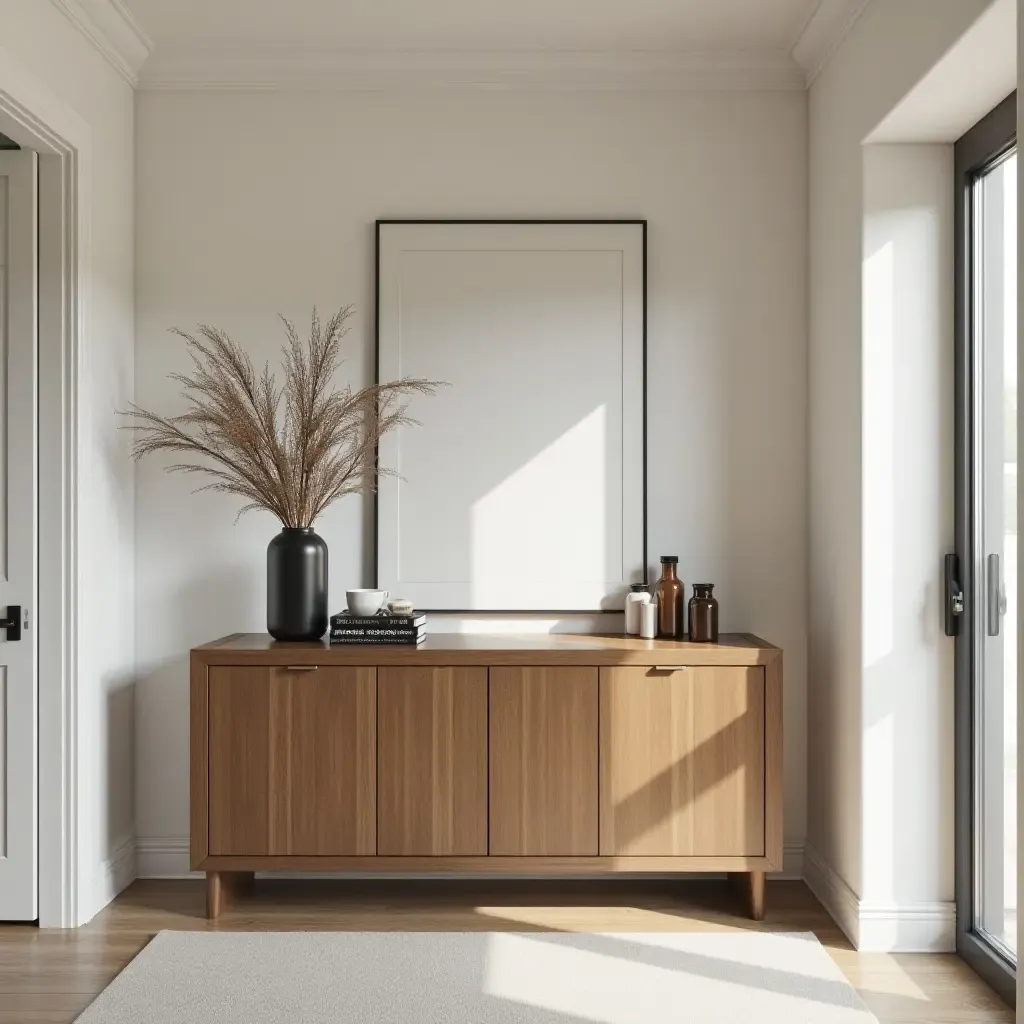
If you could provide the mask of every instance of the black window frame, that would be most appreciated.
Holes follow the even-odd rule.
[[[980,611],[982,604],[975,596],[974,526],[972,496],[975,409],[974,404],[975,386],[973,360],[974,291],[973,287],[974,245],[973,187],[977,180],[1017,146],[1017,93],[1013,92],[955,143],[955,454],[955,538],[966,617]],[[959,623],[955,648],[955,879],[957,953],[1011,1006],[1016,1006],[1016,968],[979,935],[975,927],[975,748],[974,633],[969,620]]]

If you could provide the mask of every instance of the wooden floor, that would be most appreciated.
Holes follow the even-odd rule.
[[[0,1024],[63,1024],[70,1023],[159,930],[557,930],[561,931],[760,930],[814,931],[882,1023],[1011,1022],[1014,1015],[956,956],[857,954],[802,882],[769,883],[766,920],[758,925],[738,915],[738,900],[726,883],[616,880],[573,882],[314,881],[258,881],[256,891],[213,923],[205,921],[203,883],[191,881],[137,881],[85,928],[67,932],[43,931],[27,926],[0,926]]]

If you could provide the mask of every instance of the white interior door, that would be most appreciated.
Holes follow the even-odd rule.
[[[36,154],[25,151],[0,151],[0,920],[33,920],[37,917],[38,891],[37,645],[34,631],[26,628],[34,620],[37,603],[37,371],[38,178]],[[3,623],[14,620],[19,628],[3,628]]]

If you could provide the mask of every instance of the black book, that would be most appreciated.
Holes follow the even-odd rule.
[[[335,645],[389,645],[415,646],[425,641],[426,633],[414,637],[376,636],[332,635],[330,639],[330,644]]]
[[[358,637],[362,636],[377,637],[387,637],[392,636],[402,638],[414,638],[427,634],[425,625],[415,628],[409,628],[402,626],[394,626],[385,624],[365,627],[360,626],[348,625],[341,627],[332,627],[330,631],[330,637]]]
[[[330,619],[331,629],[353,627],[374,627],[382,625],[405,628],[415,628],[421,626],[426,620],[426,613],[414,611],[411,615],[398,615],[390,614],[365,617],[351,615],[347,612],[332,615]]]

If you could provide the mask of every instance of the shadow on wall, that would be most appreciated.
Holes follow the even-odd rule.
[[[129,676],[117,675],[105,680],[105,717],[104,728],[106,756],[106,850],[109,857],[121,844],[132,837],[135,805],[135,705],[136,683]]]
[[[167,642],[160,646],[175,651],[170,657],[154,659],[148,666],[140,666],[137,729],[147,742],[138,749],[135,764],[139,792],[146,795],[147,804],[136,806],[138,834],[145,837],[185,836],[189,835],[188,786],[180,781],[187,776],[189,736],[189,648],[233,632],[264,630],[262,615],[265,587],[262,558],[255,558],[245,565],[222,565],[210,560],[203,571],[190,578],[174,591],[160,595],[160,605],[165,611],[160,629]],[[239,595],[247,595],[251,605],[260,609],[259,618],[253,618],[255,611],[239,615]]]

